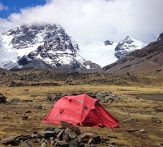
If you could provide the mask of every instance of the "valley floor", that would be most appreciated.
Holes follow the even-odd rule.
[[[73,85],[71,86],[54,86],[44,87],[40,86],[28,87],[0,87],[0,93],[4,94],[7,98],[7,101],[14,101],[10,104],[0,104],[0,138],[2,138],[18,134],[28,134],[42,129],[48,127],[48,126],[42,124],[41,120],[53,106],[53,102],[47,101],[47,93],[64,92],[77,92],[81,91],[86,92],[107,92],[111,91],[121,97],[121,99],[117,101],[113,101],[112,103],[103,104],[106,109],[114,116],[120,121],[121,127],[116,129],[98,128],[81,127],[82,132],[94,132],[109,138],[111,143],[120,146],[125,146],[127,145],[132,147],[135,146],[145,147],[160,146],[161,142],[163,145],[163,122],[163,102],[163,87],[151,86],[132,86],[98,85]],[[23,120],[22,118],[24,115],[28,116],[28,120]],[[140,131],[133,131],[138,130]]]

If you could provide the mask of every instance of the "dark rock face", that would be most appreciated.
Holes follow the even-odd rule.
[[[22,48],[26,48],[34,45],[39,37],[39,35],[42,35],[44,40],[44,44],[43,45],[38,47],[38,51],[40,51],[50,48],[48,49],[65,50],[72,50],[70,51],[75,52],[79,49],[77,44],[74,42],[72,42],[71,38],[67,35],[62,27],[58,25],[26,25],[13,29],[9,30],[7,34],[10,35],[14,36],[14,37],[11,42],[13,44],[14,48],[20,49]]]
[[[6,97],[2,94],[0,92],[0,105],[2,103],[6,103]]]
[[[27,60],[26,60],[28,64],[25,64],[24,66],[24,70],[25,68],[28,69],[43,69],[48,70],[52,69],[52,67],[41,60],[37,59],[35,59],[28,62]]]
[[[161,33],[158,38],[158,40],[163,40],[163,33]]]
[[[107,46],[108,45],[113,45],[114,42],[109,40],[107,40],[103,43]]]

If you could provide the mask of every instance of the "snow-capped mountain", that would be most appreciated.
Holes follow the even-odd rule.
[[[110,64],[102,68],[104,69],[106,73],[124,73],[128,75],[135,74],[139,75],[139,74],[147,76],[156,75],[161,77],[162,74],[163,76],[163,36],[160,34],[159,38],[157,40],[150,43],[141,49],[140,50],[136,50],[132,52],[125,56],[125,58],[120,59],[116,62],[112,64]]]
[[[79,49],[78,45],[65,31],[60,25],[52,25],[48,24],[46,25],[26,25],[15,28],[8,31],[0,35],[0,67],[3,68],[9,69],[14,68],[21,68],[26,67],[30,62],[30,67],[34,65],[33,61],[37,61],[38,59],[37,64],[41,61],[45,62],[44,66],[46,64],[54,68],[69,67],[73,69],[92,69],[99,68],[99,66],[89,61],[89,62],[82,58],[79,54]]]
[[[78,45],[65,31],[60,25],[52,25],[48,24],[46,25],[26,25],[15,28],[8,31],[4,33],[0,34],[0,68],[10,69],[17,68],[41,68],[45,69],[50,68],[70,68],[74,70],[78,70],[83,69],[85,70],[90,69],[97,69],[101,68],[97,64],[104,66],[112,63],[118,60],[118,58],[123,58],[129,53],[135,50],[140,49],[146,44],[131,37],[127,37],[123,40],[118,43],[113,41],[107,40],[104,42],[94,41],[87,43]]]
[[[141,41],[138,40],[132,37],[127,36],[125,39],[119,42],[115,49],[115,56],[119,59],[123,58],[124,57],[131,52],[136,51],[134,50],[142,49],[146,44]]]
[[[103,42],[95,41],[93,41],[83,45],[80,45],[81,51],[80,51],[82,55],[83,56],[87,59],[88,59],[96,63],[97,63],[102,66],[107,66],[105,65],[111,64],[115,62],[120,58],[122,58],[124,57],[131,52],[135,51],[135,50],[143,48],[146,44],[141,41],[138,40],[132,37],[127,36],[126,38],[118,43],[114,41],[107,40]]]

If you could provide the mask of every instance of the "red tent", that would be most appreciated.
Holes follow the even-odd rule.
[[[43,123],[59,125],[61,121],[64,121],[74,125],[89,126],[105,127],[112,128],[119,127],[119,122],[108,112],[99,104],[97,99],[92,98],[89,96],[85,94],[81,94],[83,95],[73,96],[66,96],[59,99],[54,105],[54,106],[47,116],[43,119]]]

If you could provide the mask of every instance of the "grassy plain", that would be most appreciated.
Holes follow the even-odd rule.
[[[41,120],[53,106],[53,103],[46,100],[47,95],[48,93],[63,92],[65,93],[70,92],[77,92],[81,91],[85,92],[106,92],[110,91],[117,95],[121,97],[121,100],[117,101],[107,104],[103,104],[105,108],[119,120],[121,124],[120,128],[113,129],[99,128],[81,127],[82,132],[88,131],[97,133],[106,137],[109,136],[110,142],[119,146],[136,146],[145,147],[160,146],[160,143],[163,142],[163,123],[158,123],[153,121],[153,118],[157,118],[163,122],[163,86],[138,86],[98,85],[70,85],[68,86],[47,86],[12,87],[0,87],[0,93],[2,93],[7,97],[7,101],[11,101],[14,97],[21,100],[15,104],[0,104],[0,138],[1,138],[18,134],[28,134],[42,129],[48,127],[48,126],[42,124]],[[135,132],[127,132],[126,129],[137,129],[144,130],[143,132],[139,131]],[[28,116],[28,120],[22,120],[22,116],[26,115]],[[36,107],[40,105],[43,106],[43,109],[37,109]],[[151,94],[154,97],[151,101]],[[25,113],[30,110],[32,113]],[[129,119],[133,119],[129,121],[123,121]],[[159,95],[159,99],[157,99],[158,93]],[[144,99],[144,94],[146,96]]]

